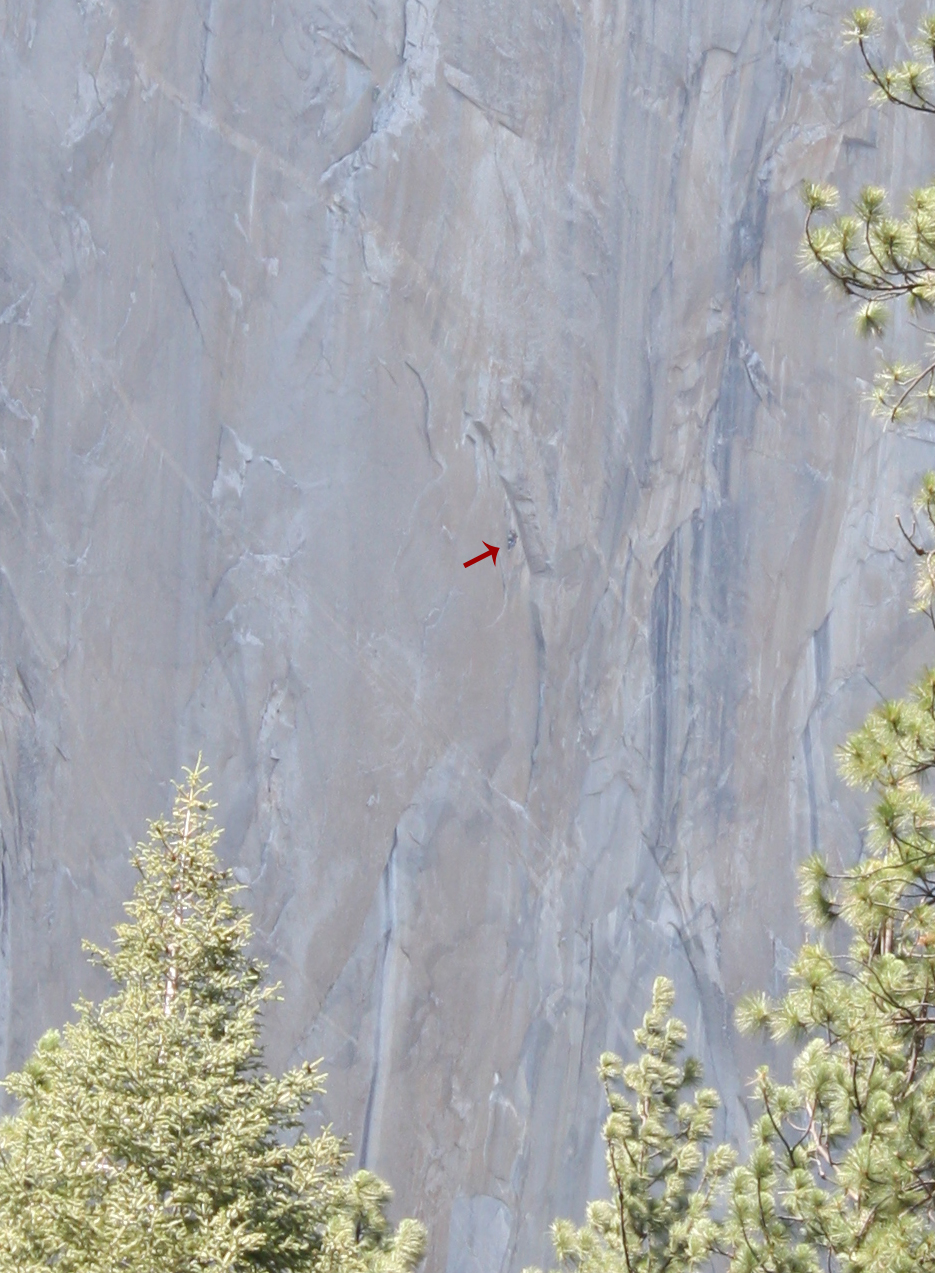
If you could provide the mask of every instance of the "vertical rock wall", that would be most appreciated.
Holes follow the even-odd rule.
[[[869,111],[856,57],[839,50],[837,20],[801,0],[119,0],[0,0],[0,904],[0,1061],[6,1071],[79,994],[103,989],[76,955],[81,934],[104,940],[132,883],[126,848],[171,798],[167,780],[202,749],[213,773],[226,846],[286,1002],[268,1022],[272,1064],[323,1053],[330,1076],[327,1114],[432,1231],[428,1273],[506,1273],[547,1258],[546,1224],[603,1187],[595,1061],[602,1047],[626,1048],[657,971],[669,972],[734,1134],[744,1128],[743,1084],[755,1052],[733,1034],[730,1006],[744,989],[777,986],[797,940],[794,867],[815,848],[844,861],[856,855],[865,805],[837,783],[832,751],[881,693],[897,692],[931,650],[923,623],[907,618],[909,567],[893,521],[932,455],[930,426],[885,434],[860,403],[873,356],[848,334],[843,311],[796,271],[802,177],[906,185],[927,176],[934,135],[925,121]],[[908,2],[887,7],[895,31],[911,32],[919,12]],[[485,540],[502,547],[498,561],[463,569]]]

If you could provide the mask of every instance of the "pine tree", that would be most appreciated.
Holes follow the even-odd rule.
[[[850,785],[876,789],[878,799],[870,824],[866,857],[836,877],[820,857],[811,857],[802,868],[802,912],[814,935],[801,949],[791,969],[791,989],[776,1003],[758,994],[740,1006],[737,1020],[743,1030],[766,1029],[774,1039],[800,1041],[791,1084],[778,1084],[763,1067],[753,1085],[763,1113],[754,1125],[750,1160],[733,1175],[728,1235],[737,1271],[830,1269],[925,1273],[935,1270],[935,805],[926,782],[935,769],[935,670],[926,670],[907,696],[878,706],[839,752],[841,772]],[[915,605],[932,619],[932,582],[935,565],[935,472],[926,476],[917,503],[929,537],[914,529],[911,539],[920,556]],[[835,954],[822,933],[842,923],[852,934],[846,954]]]
[[[712,1216],[712,1206],[723,1178],[736,1160],[731,1146],[721,1145],[706,1153],[719,1098],[712,1089],[700,1088],[689,1102],[684,1096],[701,1081],[701,1066],[693,1057],[677,1062],[687,1034],[683,1022],[669,1015],[675,998],[672,983],[661,976],[655,980],[651,1007],[633,1036],[641,1054],[638,1061],[625,1066],[620,1057],[607,1051],[600,1057],[599,1074],[610,1111],[603,1128],[611,1200],[595,1200],[588,1205],[586,1224],[578,1229],[570,1220],[555,1220],[550,1233],[559,1264],[586,1273],[679,1273],[696,1268],[716,1249],[721,1229]],[[619,1081],[634,1095],[631,1101],[613,1085]]]
[[[82,998],[75,1021],[45,1035],[22,1070],[4,1080],[20,1109],[0,1125],[0,1272],[29,1273],[54,1268],[62,1273],[194,1273],[201,1270],[354,1273],[409,1273],[423,1257],[425,1231],[416,1220],[404,1220],[393,1231],[384,1212],[392,1191],[370,1172],[345,1173],[348,1152],[329,1128],[312,1138],[302,1130],[301,1116],[324,1085],[319,1065],[306,1063],[277,1079],[265,1071],[259,1035],[260,1013],[278,989],[262,985],[263,966],[247,953],[252,931],[248,915],[231,900],[236,887],[219,863],[205,772],[200,761],[177,788],[172,817],[150,824],[148,841],[137,846],[134,862],[140,876],[111,950],[85,946],[116,983],[115,994],[96,1005]]]

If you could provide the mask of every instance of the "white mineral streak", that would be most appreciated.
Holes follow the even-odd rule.
[[[868,110],[856,55],[839,50],[836,9],[795,0],[162,0],[0,0],[0,833],[0,1063],[10,1068],[79,995],[104,989],[77,957],[80,935],[104,941],[133,882],[126,847],[171,797],[167,779],[202,748],[212,769],[227,851],[286,1001],[269,1019],[272,1065],[323,1053],[330,1077],[326,1113],[432,1231],[428,1273],[505,1273],[548,1258],[546,1224],[603,1188],[595,1059],[604,1046],[625,1050],[657,972],[669,972],[734,1134],[745,1124],[742,1083],[758,1053],[734,1035],[730,1007],[745,988],[776,988],[798,942],[794,866],[813,849],[852,861],[867,807],[836,780],[833,748],[880,695],[897,691],[931,652],[923,622],[906,617],[910,565],[893,521],[931,457],[932,429],[884,433],[860,403],[874,355],[848,334],[843,310],[796,270],[802,177],[905,187],[927,175],[935,133],[926,121]],[[498,562],[462,569],[484,540],[502,546]],[[908,1],[887,11],[910,31],[920,12]]]

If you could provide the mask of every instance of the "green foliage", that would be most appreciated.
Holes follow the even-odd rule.
[[[595,1201],[588,1205],[586,1224],[580,1228],[563,1219],[552,1224],[553,1245],[559,1264],[592,1273],[623,1269],[630,1273],[678,1273],[698,1267],[713,1250],[719,1228],[711,1216],[712,1196],[735,1162],[734,1151],[723,1144],[706,1153],[719,1100],[713,1089],[700,1088],[691,1101],[685,1099],[686,1091],[700,1082],[702,1069],[692,1057],[677,1061],[687,1034],[682,1022],[668,1015],[675,999],[672,984],[660,976],[654,984],[652,1005],[634,1036],[641,1055],[637,1062],[626,1065],[612,1052],[601,1055],[599,1071],[610,1113],[602,1127],[612,1201]],[[634,1096],[630,1100],[614,1085],[620,1082]]]
[[[900,529],[919,559],[915,582],[913,610],[927,615],[935,627],[935,472],[929,472],[924,477],[914,505],[916,517],[911,531],[907,532],[900,521]],[[922,526],[917,525],[921,519]]]
[[[916,314],[929,315],[935,305],[935,182],[911,192],[902,217],[889,212],[885,190],[871,185],[862,191],[851,213],[826,220],[821,217],[838,206],[837,190],[827,185],[807,182],[802,192],[807,209],[803,261],[825,271],[832,285],[860,302],[855,323],[860,335],[877,338],[883,334],[891,305],[903,298]],[[871,43],[880,26],[873,9],[856,9],[845,24],[845,39],[858,45],[877,102],[891,102],[925,114],[935,114],[935,14],[923,18],[916,43],[919,57],[890,66],[881,65],[871,52]],[[935,404],[935,341],[930,346],[932,356],[922,364],[890,362],[877,375],[872,396],[877,413],[895,422]]]
[[[867,857],[837,877],[815,859],[803,867],[803,911],[812,922],[843,923],[852,935],[846,955],[836,956],[819,939],[804,944],[792,968],[790,989],[776,1004],[759,995],[742,1004],[737,1020],[742,1029],[767,1029],[775,1039],[806,1039],[795,1061],[791,1085],[777,1084],[763,1068],[753,1086],[764,1113],[754,1126],[751,1157],[733,1176],[725,1236],[740,1269],[935,1270],[935,1014],[935,804],[925,786],[935,766],[935,672],[927,671],[905,698],[877,707],[840,751],[841,771],[851,785],[875,788],[878,798],[870,824]],[[928,476],[921,499],[930,501],[935,477]]]
[[[265,1071],[258,1034],[260,1012],[276,991],[262,985],[263,966],[246,954],[251,933],[248,915],[231,901],[235,886],[220,865],[201,761],[178,788],[171,819],[154,823],[133,859],[140,876],[112,950],[87,947],[116,983],[116,993],[98,1005],[82,999],[74,1022],[44,1036],[22,1070],[4,1081],[20,1110],[0,1125],[0,1271],[79,1273],[193,1273],[197,1270],[267,1271],[328,1270],[337,1273],[407,1273],[421,1260],[425,1233],[417,1221],[403,1220],[394,1233],[384,1214],[391,1190],[368,1171],[346,1175],[347,1150],[328,1128],[312,1139],[301,1130],[301,1116],[323,1085],[318,1064],[305,1064],[276,1079]]]

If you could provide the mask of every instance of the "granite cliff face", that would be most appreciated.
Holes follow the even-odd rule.
[[[733,1133],[744,1127],[743,1084],[757,1052],[734,1035],[730,1007],[743,989],[777,986],[797,940],[795,864],[815,848],[846,861],[857,853],[865,805],[836,780],[832,749],[882,693],[897,692],[932,650],[923,622],[906,616],[910,566],[893,522],[931,458],[931,427],[884,433],[859,402],[874,356],[849,335],[843,311],[796,271],[802,177],[903,187],[927,176],[934,135],[924,120],[869,110],[856,59],[837,46],[838,19],[801,0],[163,0],[0,0],[0,676],[2,887],[0,1059],[6,1071],[97,982],[77,955],[80,935],[104,940],[132,883],[126,848],[170,799],[167,780],[202,748],[212,769],[226,845],[286,1002],[269,1020],[272,1064],[323,1053],[330,1076],[326,1113],[431,1229],[429,1273],[506,1273],[548,1258],[546,1224],[603,1188],[595,1059],[602,1047],[626,1048],[657,971],[668,971]],[[498,562],[462,569],[484,539],[502,547]],[[911,32],[920,12],[890,4],[891,31]]]

